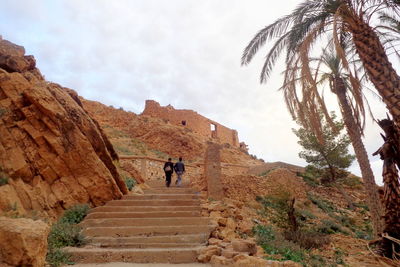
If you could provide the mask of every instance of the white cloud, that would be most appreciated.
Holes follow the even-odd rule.
[[[155,99],[163,105],[171,104],[178,108],[192,109],[231,128],[238,129],[240,138],[250,145],[250,152],[269,161],[284,161],[297,164],[305,164],[298,156],[299,147],[291,128],[295,127],[286,109],[281,93],[276,91],[280,87],[282,80],[280,74],[283,68],[278,66],[267,84],[259,85],[259,74],[267,48],[263,49],[253,63],[246,67],[240,67],[240,59],[243,49],[258,30],[293,9],[301,1],[229,0],[167,0],[120,0],[116,1],[102,0],[85,0],[43,1],[21,0],[7,3],[0,11],[0,30],[5,38],[25,46],[28,52],[35,55],[39,66],[46,78],[76,90],[85,97],[138,113],[142,111],[145,99]],[[381,144],[376,126],[370,126],[366,134],[366,146],[370,154]],[[380,162],[374,162],[375,170]],[[354,166],[353,171],[359,173]]]

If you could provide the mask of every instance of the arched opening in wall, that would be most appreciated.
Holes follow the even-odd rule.
[[[181,123],[183,126],[186,126],[186,120],[182,120]]]
[[[217,125],[212,123],[210,125],[211,133],[211,137],[213,138],[217,138]]]

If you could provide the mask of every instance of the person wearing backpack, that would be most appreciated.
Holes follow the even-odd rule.
[[[182,177],[182,176],[185,171],[185,167],[183,162],[182,161],[182,157],[179,157],[179,161],[174,165],[174,169],[178,177],[176,181],[177,186],[181,187]]]
[[[170,158],[168,158],[168,161],[164,163],[164,168],[163,168],[165,173],[166,179],[166,186],[169,187],[171,182],[171,177],[173,173],[174,168],[174,164],[172,163],[172,159]]]

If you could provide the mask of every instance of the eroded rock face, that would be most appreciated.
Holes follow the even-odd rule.
[[[9,177],[7,186],[0,186],[0,210],[4,210],[15,203],[25,210],[34,210],[42,211],[54,218],[64,209],[78,203],[90,203],[95,206],[104,204],[108,200],[120,198],[127,190],[113,163],[117,156],[111,145],[96,123],[83,109],[77,95],[73,90],[64,88],[57,84],[46,82],[37,68],[31,63],[30,67],[16,67],[8,61],[1,60],[1,58],[11,58],[15,61],[32,59],[29,61],[34,62],[33,57],[24,56],[24,49],[4,40],[0,40],[0,167]]]
[[[0,266],[3,264],[7,264],[13,266],[25,266],[40,267],[44,266],[47,249],[47,236],[50,230],[48,225],[41,221],[34,221],[30,219],[13,219],[4,217],[0,217]]]

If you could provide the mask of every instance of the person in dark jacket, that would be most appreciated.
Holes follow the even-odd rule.
[[[182,178],[183,173],[185,172],[185,166],[183,162],[182,161],[182,157],[179,157],[179,161],[174,165],[174,169],[178,177],[176,181],[177,186],[181,186]]]
[[[164,163],[164,168],[163,168],[165,173],[166,179],[166,186],[169,187],[171,182],[171,177],[173,173],[174,168],[174,164],[172,163],[172,159],[170,158],[168,158],[168,161]]]

